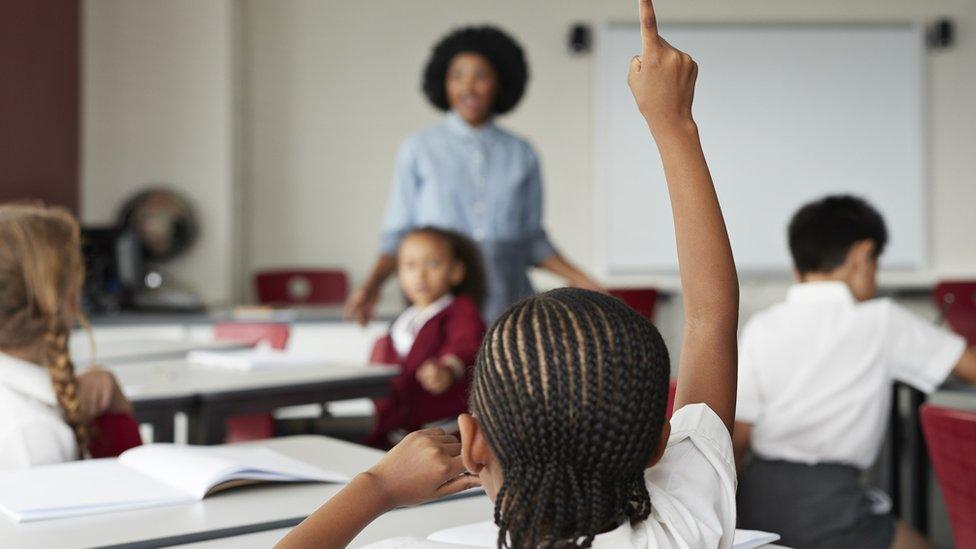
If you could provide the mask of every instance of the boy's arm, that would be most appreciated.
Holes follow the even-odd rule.
[[[741,471],[746,457],[748,455],[751,443],[751,434],[752,424],[740,421],[735,421],[733,433],[732,437],[734,456],[737,470]]]
[[[384,513],[398,507],[414,505],[456,493],[480,485],[478,477],[466,474],[460,454],[460,443],[456,437],[448,435],[441,429],[427,429],[410,433],[377,464],[369,470],[356,476],[350,483],[285,536],[275,547],[282,548],[344,548],[370,523]]]
[[[973,348],[967,348],[955,366],[952,371],[953,375],[962,381],[972,385],[976,385],[976,353]]]
[[[690,56],[674,48],[658,35],[653,7],[650,0],[638,0],[643,47],[642,56],[633,58],[628,80],[638,106],[649,126],[662,158],[674,219],[685,316],[684,337],[679,366],[675,409],[690,403],[705,403],[719,416],[731,433],[734,416],[736,385],[736,334],[738,307],[738,284],[730,244],[715,190],[708,170],[691,110],[698,67]]]

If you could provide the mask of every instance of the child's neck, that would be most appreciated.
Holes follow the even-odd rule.
[[[40,343],[35,345],[16,348],[0,348],[1,353],[29,362],[36,364],[41,364],[43,361],[43,347]]]
[[[413,305],[417,310],[422,311],[433,305],[438,302],[442,299],[449,294],[444,294],[440,296],[431,300],[432,301],[422,303],[420,302],[414,302]]]

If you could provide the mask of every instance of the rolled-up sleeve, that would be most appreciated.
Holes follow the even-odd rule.
[[[541,170],[537,156],[530,146],[529,151],[530,165],[527,185],[526,230],[530,253],[530,258],[533,264],[538,265],[557,253],[542,225],[542,210],[543,198]]]
[[[415,199],[419,182],[419,178],[416,172],[416,155],[413,140],[407,140],[400,148],[396,159],[391,190],[386,209],[379,249],[380,253],[394,255],[401,239],[414,226],[414,215]]]

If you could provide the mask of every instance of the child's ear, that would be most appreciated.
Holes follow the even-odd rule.
[[[461,453],[462,461],[467,471],[473,474],[479,474],[492,457],[491,453],[484,435],[484,431],[477,419],[467,413],[463,413],[458,418],[458,425],[461,438]]]
[[[849,250],[846,258],[847,262],[856,269],[862,269],[871,263],[874,259],[875,244],[873,240],[869,239],[864,239],[854,243]]]
[[[455,260],[452,266],[449,278],[450,286],[457,286],[461,284],[464,280],[466,272],[464,264],[461,261]]]
[[[671,432],[670,422],[666,419],[662,426],[660,436],[655,450],[645,468],[649,468],[656,464],[664,455]]]

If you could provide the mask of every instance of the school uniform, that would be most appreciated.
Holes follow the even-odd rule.
[[[735,504],[736,478],[731,438],[726,427],[714,412],[705,404],[693,404],[680,408],[671,418],[671,433],[664,454],[659,462],[645,471],[644,478],[651,500],[651,513],[647,519],[633,526],[627,522],[610,531],[595,536],[592,547],[599,549],[643,549],[728,548],[732,546],[736,521],[736,508]],[[396,538],[367,546],[373,549],[391,549],[417,547],[470,547],[470,545],[437,544],[410,538]],[[496,534],[477,541],[476,546],[495,547]]]
[[[751,447],[754,459],[740,476],[739,499],[740,527],[779,532],[785,545],[801,547],[889,547],[895,526],[890,514],[890,500],[879,491],[865,489],[858,483],[862,472],[874,463],[882,444],[889,415],[893,381],[900,381],[927,393],[934,390],[945,380],[965,350],[965,340],[912,314],[888,298],[857,302],[846,284],[839,282],[813,282],[791,286],[784,302],[754,316],[744,328],[739,348],[737,420],[752,424]]]
[[[0,470],[27,468],[32,466],[70,461],[78,458],[78,447],[72,430],[64,420],[49,375],[43,367],[0,352]]]
[[[374,362],[400,365],[400,375],[391,380],[389,396],[376,401],[376,424],[368,439],[369,444],[380,447],[389,445],[388,435],[396,430],[413,431],[430,422],[452,418],[467,410],[471,373],[471,369],[486,328],[477,307],[468,296],[446,295],[422,310],[411,306],[395,320],[389,333],[378,344],[379,354],[372,357]],[[437,395],[427,392],[416,378],[417,371],[429,360],[441,361],[444,366],[460,374],[445,392]]]

